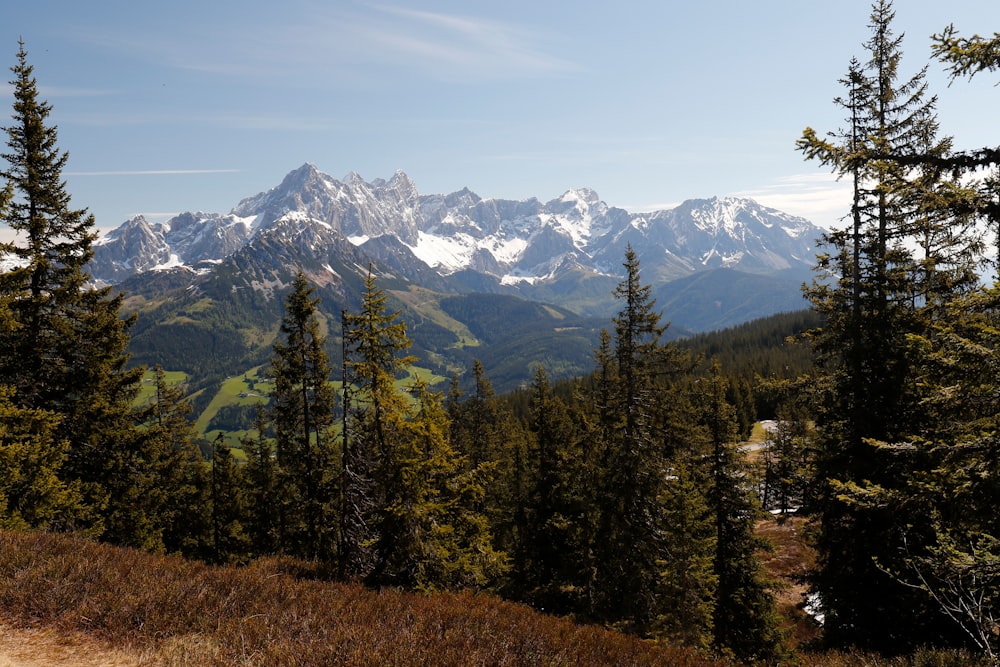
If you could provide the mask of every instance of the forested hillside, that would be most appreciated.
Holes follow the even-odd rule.
[[[982,285],[1000,220],[996,202],[998,149],[959,152],[940,131],[923,70],[906,77],[890,1],[875,0],[863,57],[850,62],[838,100],[845,126],[829,135],[806,128],[798,149],[854,185],[848,226],[827,233],[814,278],[804,289],[811,308],[684,340],[673,339],[632,246],[625,244],[614,315],[598,326],[556,307],[471,296],[438,299],[421,322],[407,322],[399,305],[420,296],[360,265],[339,267],[337,274],[358,289],[336,316],[322,310],[323,299],[345,285],[315,280],[300,266],[276,308],[276,343],[267,346],[239,312],[250,303],[209,286],[186,301],[143,302],[137,309],[186,328],[192,308],[220,307],[216,326],[200,330],[208,348],[239,337],[245,357],[261,366],[241,382],[268,385],[237,449],[222,437],[199,443],[186,388],[161,368],[135,368],[126,354],[130,341],[143,342],[143,320],[124,316],[128,294],[90,287],[84,268],[92,255],[94,219],[72,205],[61,176],[66,163],[22,42],[13,71],[14,111],[7,135],[0,217],[19,237],[0,246],[0,353],[0,529],[72,533],[108,543],[228,566],[280,562],[303,574],[344,584],[416,592],[485,591],[578,621],[751,664],[793,661],[762,559],[758,523],[797,514],[818,555],[808,575],[810,606],[822,616],[822,647],[895,655],[934,650],[930,664],[959,664],[968,649],[990,661],[998,656],[1000,449],[1000,285]],[[518,363],[515,342],[531,348],[533,331],[516,326],[523,309],[579,347],[590,341],[590,363],[558,382],[538,363],[528,386],[501,397],[480,358]],[[964,38],[951,27],[935,38],[935,53],[959,77],[1000,69],[1000,39]],[[468,369],[433,388],[427,378],[445,366],[412,345],[411,330],[422,325],[454,337]],[[743,442],[763,416],[773,421],[751,448]],[[15,556],[1,551],[0,572],[21,572]],[[179,348],[176,363],[193,363]]]

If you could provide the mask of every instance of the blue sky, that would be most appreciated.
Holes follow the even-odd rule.
[[[807,125],[824,132],[843,126],[842,113],[832,104],[852,56],[862,57],[871,3],[866,0],[688,0],[465,1],[175,0],[170,2],[36,0],[5,3],[0,12],[0,64],[14,65],[18,39],[23,36],[43,97],[53,104],[61,148],[71,153],[65,176],[75,206],[88,207],[102,229],[114,227],[136,212],[155,220],[182,211],[228,212],[241,198],[269,189],[305,161],[338,178],[354,170],[369,180],[404,170],[422,193],[448,193],[467,186],[483,197],[552,199],[573,187],[591,187],[609,204],[635,211],[670,206],[690,198],[741,195],[830,226],[846,211],[845,187],[795,151],[794,143]],[[930,61],[930,35],[953,22],[963,34],[1000,31],[1000,3],[995,0],[897,0],[895,30],[905,34],[902,72],[909,76]],[[938,101],[940,126],[961,148],[1000,144],[996,115],[1000,106],[1000,74],[949,83],[940,64],[930,63],[928,79]],[[11,87],[0,83],[0,104],[10,110]]]

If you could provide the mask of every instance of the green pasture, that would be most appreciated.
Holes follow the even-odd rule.
[[[156,375],[154,370],[147,370],[143,377],[139,392],[135,400],[135,405],[147,405],[155,399],[156,391]],[[174,386],[182,384],[186,381],[187,377],[185,373],[178,371],[163,371],[164,379],[167,386]]]

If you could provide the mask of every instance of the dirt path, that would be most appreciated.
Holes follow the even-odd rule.
[[[84,635],[62,635],[49,630],[32,630],[16,628],[0,623],[0,667],[133,667],[155,664],[138,656],[103,645]]]

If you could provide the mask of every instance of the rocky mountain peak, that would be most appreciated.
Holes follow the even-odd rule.
[[[421,195],[407,173],[398,170],[391,178],[366,181],[355,171],[339,181],[321,172],[308,162],[285,176],[277,187],[240,201],[229,215],[184,213],[159,226],[132,218],[100,242],[93,266],[119,266],[103,279],[116,281],[127,271],[147,270],[173,258],[182,263],[201,259],[218,261],[246,244],[249,238],[281,224],[284,229],[279,238],[291,238],[289,224],[297,228],[322,227],[315,233],[294,233],[295,238],[308,238],[315,247],[308,251],[320,255],[335,237],[362,249],[367,241],[385,236],[398,242],[377,245],[384,262],[406,262],[406,275],[422,275],[411,264],[419,261],[442,277],[461,271],[475,271],[499,280],[550,280],[562,271],[614,274],[620,270],[625,243],[644,249],[644,271],[658,278],[678,277],[704,268],[725,267],[761,273],[811,266],[818,229],[805,220],[766,208],[747,198],[691,199],[672,209],[636,214],[608,205],[590,188],[575,188],[542,205],[536,198],[520,201],[482,198],[467,188],[447,195]],[[111,243],[125,236],[147,238],[147,244]],[[144,260],[127,253],[149,253]]]

